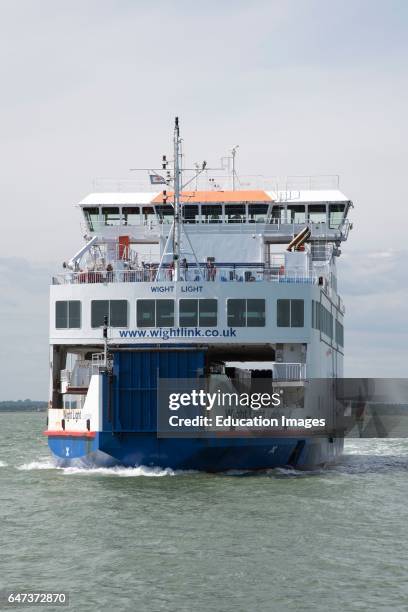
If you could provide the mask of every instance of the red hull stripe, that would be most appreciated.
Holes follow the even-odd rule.
[[[62,430],[57,431],[47,430],[42,433],[47,436],[62,437],[78,437],[95,438],[96,434],[96,432],[87,431],[83,432],[75,431],[60,431]]]

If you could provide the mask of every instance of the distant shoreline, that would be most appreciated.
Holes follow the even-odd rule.
[[[31,400],[25,399],[27,400],[14,400],[0,401],[0,413],[19,412],[23,413],[30,412],[45,412],[47,409],[47,401],[41,401]]]

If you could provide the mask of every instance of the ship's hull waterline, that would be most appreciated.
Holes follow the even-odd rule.
[[[156,435],[96,433],[94,438],[49,435],[49,446],[59,466],[109,467],[113,466],[136,467],[141,466],[167,468],[175,470],[192,470],[212,472],[222,472],[230,470],[259,470],[286,467],[301,469],[314,469],[335,463],[342,453],[344,440],[340,438],[317,437],[313,438],[214,438],[208,439],[186,438],[168,438],[158,439]]]

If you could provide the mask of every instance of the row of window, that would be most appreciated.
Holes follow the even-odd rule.
[[[317,330],[321,331],[331,339],[334,337],[337,344],[344,347],[344,329],[342,324],[337,319],[335,322],[335,327],[333,330],[334,319],[332,313],[321,303],[314,300],[312,302],[312,327]]]
[[[216,327],[218,323],[218,301],[214,299],[180,299],[178,323],[179,327]],[[175,327],[175,301],[171,299],[139,299],[136,304],[137,326],[141,328],[148,327]],[[227,322],[229,327],[265,327],[265,299],[227,299]],[[110,327],[128,327],[128,300],[92,300],[91,305],[91,328],[98,328],[104,325],[106,316]],[[304,328],[304,299],[277,299],[277,327]],[[81,328],[81,301],[57,301],[55,305],[55,324],[57,329]],[[325,333],[329,338],[333,339],[333,315],[319,302],[312,300],[312,327]],[[340,346],[344,346],[344,332],[343,325],[336,319],[335,332],[335,340]]]
[[[137,225],[159,220],[163,223],[172,223],[174,218],[174,207],[168,203],[163,205],[150,206],[114,207],[90,207],[84,208],[84,215],[92,232],[100,223],[108,226],[121,225]],[[183,206],[183,220],[187,223],[219,223],[223,221],[231,223],[244,221],[253,222],[265,222],[268,210],[268,204],[248,204],[248,211],[245,204],[226,204],[223,208],[221,204],[191,205]]]
[[[143,224],[149,221],[159,220],[164,223],[172,223],[174,216],[174,210],[172,204],[161,204],[146,206],[126,206],[84,207],[84,215],[92,232],[99,223],[109,226],[116,225],[136,225]],[[185,223],[234,223],[245,222],[254,223],[267,221],[269,205],[265,203],[250,204],[240,203],[232,204],[188,204],[183,206],[183,218]],[[325,222],[329,219],[330,227],[338,227],[342,220],[344,213],[344,204],[314,204],[273,204],[270,216],[270,222],[291,223],[319,222]]]
[[[216,327],[218,323],[218,304],[216,299],[179,299],[179,327]],[[228,299],[227,304],[227,318],[229,327],[265,327],[265,299]],[[137,303],[137,327],[173,327],[175,323],[175,302],[171,299],[139,299]],[[110,327],[126,327],[128,323],[128,302],[124,300],[92,300],[91,305],[91,328],[103,327],[106,316]],[[56,328],[60,329],[81,328],[81,301],[57,301],[55,314]]]
[[[217,299],[181,299],[179,302],[179,327],[186,327],[199,326],[206,327],[217,327]],[[174,300],[168,299],[154,300],[150,299],[142,300],[137,300],[137,327],[172,327],[175,323],[175,305]]]

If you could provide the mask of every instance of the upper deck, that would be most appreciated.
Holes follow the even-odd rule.
[[[191,282],[208,280],[231,281],[254,281],[263,280],[287,283],[305,283],[332,285],[335,272],[331,264],[333,257],[339,254],[339,244],[347,239],[350,226],[347,216],[352,203],[334,184],[318,189],[310,178],[305,186],[309,189],[293,189],[288,181],[282,189],[223,189],[216,183],[212,189],[184,191],[180,193],[182,229],[180,259],[183,263],[182,278]],[[174,258],[171,252],[174,236],[172,232],[175,218],[174,193],[166,189],[149,191],[120,191],[118,184],[115,191],[102,191],[89,194],[78,205],[82,213],[84,236],[87,242],[64,266],[66,271],[53,278],[53,284],[83,284],[132,282],[173,281]],[[291,251],[289,243],[305,229],[308,233],[307,242]],[[157,245],[154,257],[143,252],[143,244]]]

